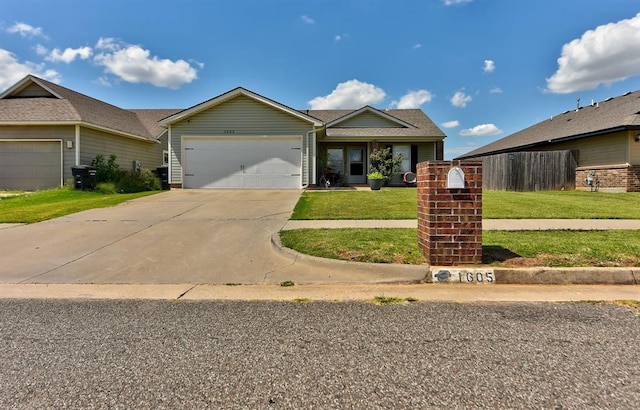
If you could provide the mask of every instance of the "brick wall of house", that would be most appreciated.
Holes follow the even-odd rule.
[[[623,165],[619,166],[591,167],[581,167],[576,170],[576,189],[584,189],[588,190],[593,189],[586,182],[587,177],[592,174],[594,178],[594,183],[593,188],[595,189],[596,180],[599,183],[599,189],[606,190],[616,190],[630,192],[640,192],[640,166],[632,166]]]
[[[418,210],[418,239],[419,245],[428,264],[440,266],[463,265],[473,265],[482,263],[482,161],[429,161],[417,164]],[[460,189],[447,189],[447,175],[454,166],[461,168],[465,176],[465,187]]]

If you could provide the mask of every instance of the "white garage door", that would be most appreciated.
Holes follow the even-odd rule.
[[[35,190],[60,186],[62,179],[61,175],[62,169],[62,141],[0,141],[0,190]]]
[[[206,138],[183,138],[184,177],[183,184],[184,188],[301,188],[301,137],[274,137],[263,137]]]

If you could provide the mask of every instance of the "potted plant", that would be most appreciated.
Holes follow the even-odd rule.
[[[384,176],[379,172],[376,171],[372,172],[367,175],[368,181],[369,187],[370,185],[371,190],[380,190],[383,184],[384,180]]]

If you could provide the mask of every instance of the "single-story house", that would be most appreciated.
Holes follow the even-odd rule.
[[[381,110],[367,106],[354,110],[297,110],[240,87],[184,110],[124,110],[30,75],[0,96],[0,159],[21,157],[7,165],[0,166],[0,188],[32,189],[59,185],[71,177],[70,166],[90,163],[97,154],[116,155],[120,164],[129,167],[132,161],[140,161],[143,167],[154,168],[165,163],[169,168],[169,182],[173,188],[303,188],[316,183],[327,169],[344,184],[366,184],[369,156],[377,147],[391,147],[394,154],[403,154],[402,171],[391,182],[401,184],[403,171],[415,171],[417,161],[442,160],[444,134],[420,109],[397,109]],[[40,169],[35,177],[30,176],[34,167]]]
[[[130,170],[135,162],[146,168],[152,169],[163,165],[163,158],[167,157],[167,130],[158,124],[159,120],[178,110],[125,110],[87,96],[29,74],[0,95],[0,189],[34,190],[59,186],[72,179],[71,166],[90,164],[97,155],[103,155],[106,161],[112,153],[123,170]]]
[[[333,178],[339,175],[343,184],[366,184],[369,156],[378,147],[392,147],[392,153],[403,155],[402,171],[415,171],[417,162],[442,159],[444,133],[419,109],[381,110],[366,106],[356,110],[297,110],[240,87],[161,120],[160,125],[168,128],[170,180],[171,185],[186,188],[301,188],[316,184],[325,169],[330,170]],[[391,183],[402,184],[400,172]]]
[[[571,150],[576,154],[577,166],[575,176],[577,189],[592,189],[596,183],[599,189],[613,191],[640,192],[640,90],[598,102],[593,102],[589,105],[565,112],[460,156],[456,159],[478,159],[498,154],[522,152]]]

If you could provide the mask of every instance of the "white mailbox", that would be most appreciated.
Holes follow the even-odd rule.
[[[447,180],[447,189],[465,189],[465,178],[464,171],[459,167],[453,167],[448,171]]]

